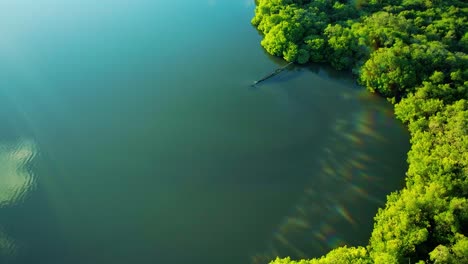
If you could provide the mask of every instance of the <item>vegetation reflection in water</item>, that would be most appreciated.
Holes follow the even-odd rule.
[[[309,254],[315,254],[303,248],[318,244],[325,248],[349,240],[339,232],[340,224],[349,223],[350,229],[364,224],[354,214],[356,205],[366,207],[370,203],[359,203],[358,198],[371,197],[371,192],[356,171],[364,171],[374,155],[361,153],[370,143],[359,138],[357,130],[369,136],[382,114],[361,107],[368,107],[358,102],[354,93],[341,94],[349,89],[335,84],[335,77],[323,82],[307,71],[279,76],[281,86],[271,82],[257,91],[249,91],[250,82],[276,67],[258,46],[259,37],[249,23],[254,8],[238,7],[230,1],[211,1],[219,7],[210,9],[201,3],[194,4],[190,1],[168,2],[156,12],[159,1],[136,1],[128,6],[128,14],[114,8],[115,16],[99,11],[87,0],[76,8],[79,14],[93,14],[93,19],[78,17],[56,27],[44,24],[31,35],[25,32],[24,46],[18,46],[19,65],[10,79],[4,71],[1,85],[15,102],[13,108],[21,109],[27,119],[18,118],[16,113],[7,113],[33,131],[32,135],[43,153],[35,171],[38,187],[25,202],[8,200],[19,215],[32,217],[23,221],[14,214],[6,214],[5,222],[28,228],[23,232],[4,224],[4,232],[10,239],[5,244],[18,244],[16,263],[77,263],[129,263],[129,258],[138,263],[248,263],[251,256],[258,252],[269,253],[274,250],[293,254],[291,246]],[[54,8],[56,0],[41,2],[42,8],[51,7],[59,17],[69,15],[66,3]],[[42,15],[33,15],[27,20],[40,24]],[[334,170],[328,169],[337,159],[343,163]],[[330,186],[321,180],[331,173],[340,181],[329,176]],[[342,199],[347,191],[358,201]],[[350,99],[343,107],[334,98]],[[345,178],[355,185],[343,189]],[[350,150],[356,157],[339,157]],[[388,133],[390,138],[404,137],[398,133]],[[329,132],[334,123],[336,135]],[[304,237],[317,243],[304,243]],[[108,5],[96,2],[99,7]],[[323,112],[331,118],[322,117]]]
[[[35,156],[37,152],[35,143],[29,140],[21,139],[14,143],[0,143],[0,211],[2,208],[14,206],[23,201],[26,196],[35,186],[35,180],[34,175],[29,168],[32,160]],[[3,231],[0,225],[0,256],[9,256],[14,255],[16,248],[14,241]]]
[[[385,188],[376,174],[368,168],[377,161],[366,150],[370,145],[391,144],[377,129],[378,123],[384,123],[393,118],[391,110],[371,102],[376,97],[360,90],[359,97],[374,107],[360,110],[349,119],[336,119],[333,130],[329,137],[329,146],[322,149],[322,159],[318,161],[320,169],[305,188],[301,197],[289,215],[285,216],[272,234],[266,251],[250,257],[253,264],[267,263],[278,256],[293,256],[297,258],[311,258],[311,252],[322,252],[351,243],[339,234],[344,234],[336,228],[341,227],[347,229],[360,230],[360,221],[356,220],[357,213],[348,211],[349,207],[355,207],[364,201],[375,203],[376,207],[384,204],[384,197],[376,197],[367,190]],[[330,190],[336,189],[335,193],[323,194],[325,189]],[[310,243],[302,243],[306,240]],[[344,98],[350,96],[345,94]],[[303,248],[305,244],[308,248]]]

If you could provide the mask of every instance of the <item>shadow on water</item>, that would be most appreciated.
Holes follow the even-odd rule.
[[[290,67],[283,72],[267,81],[266,82],[270,81],[273,82],[280,84],[285,84],[301,77],[305,72],[299,67],[295,65],[291,65]]]
[[[302,67],[305,69],[318,75],[319,76],[328,80],[332,80],[345,85],[349,87],[352,83],[351,87],[357,89],[363,89],[358,83],[355,75],[350,71],[339,71],[335,69],[330,65],[326,63],[310,63]]]
[[[382,104],[383,99],[364,91],[361,87],[355,85],[359,90],[353,90],[357,95],[358,99],[364,106],[345,117],[341,117],[334,120],[332,132],[324,141],[326,146],[322,148],[317,160],[310,160],[311,168],[317,168],[316,173],[311,173],[308,183],[304,186],[301,198],[292,206],[290,211],[272,232],[266,250],[251,257],[251,263],[267,263],[278,256],[283,257],[289,256],[295,259],[317,257],[336,247],[344,245],[356,246],[365,244],[370,234],[373,223],[372,219],[379,207],[383,206],[387,194],[403,186],[403,181],[387,180],[387,177],[395,172],[395,166],[401,167],[401,163],[389,164],[386,159],[388,154],[383,151],[393,152],[391,138],[391,133],[386,130],[392,126],[393,113],[390,105]],[[331,78],[350,85],[353,76],[348,73],[340,73],[320,66],[312,65],[306,68],[324,78]],[[291,75],[300,75],[303,69],[296,67]],[[289,80],[294,77],[287,76],[283,81]],[[278,82],[280,78],[276,78],[271,82]]]

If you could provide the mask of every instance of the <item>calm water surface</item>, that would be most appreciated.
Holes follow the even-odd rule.
[[[295,67],[255,88],[248,86],[257,79],[285,63],[265,54],[259,44],[261,38],[250,23],[254,7],[254,1],[210,0],[206,1],[92,0],[18,0],[0,2],[0,263],[16,264],[189,263],[265,263],[276,255],[298,257],[317,256],[341,244],[357,245],[367,243],[372,225],[372,218],[388,193],[401,187],[406,168],[405,155],[408,149],[408,135],[401,124],[395,121],[390,104],[358,88],[350,76],[319,66]]]

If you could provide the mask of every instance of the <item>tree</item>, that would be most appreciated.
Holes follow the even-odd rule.
[[[374,229],[368,246],[355,248],[342,247],[331,251],[325,256],[317,259],[293,261],[289,258],[273,260],[274,264],[372,263],[405,263],[410,259],[412,263],[468,263],[468,130],[468,41],[467,24],[468,10],[465,2],[457,0],[442,1],[410,0],[378,0],[358,1],[359,5],[354,6],[345,1],[329,0],[258,0],[255,18],[251,21],[265,36],[262,44],[269,53],[300,63],[326,61],[337,69],[350,69],[359,74],[359,81],[371,91],[377,92],[394,103],[396,116],[406,124],[411,134],[411,149],[408,155],[408,168],[405,188],[389,195],[385,207],[380,209],[375,218]]]

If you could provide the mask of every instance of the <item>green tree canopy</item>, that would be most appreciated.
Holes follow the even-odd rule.
[[[411,135],[411,149],[408,155],[408,169],[405,188],[388,196],[385,208],[381,208],[375,218],[374,228],[368,247],[343,247],[333,250],[325,256],[315,259],[294,261],[288,258],[273,260],[272,264],[377,263],[431,263],[468,263],[468,54],[468,6],[466,1],[454,0],[357,0],[353,1],[323,0],[259,0],[252,23],[266,36],[261,44],[271,54],[303,64],[309,62],[328,62],[337,69],[353,69],[362,85],[372,92],[377,92],[394,103],[396,116],[407,125]]]

